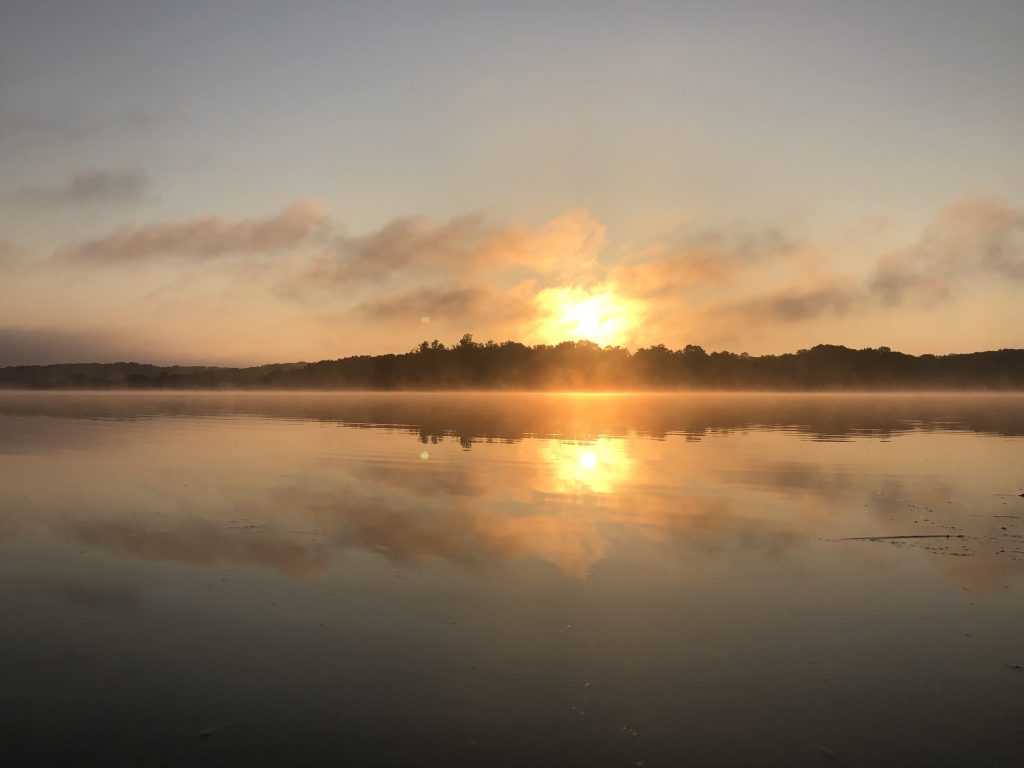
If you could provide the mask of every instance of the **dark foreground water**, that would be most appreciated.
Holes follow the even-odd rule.
[[[14,394],[0,395],[0,759],[4,765],[660,766],[775,765],[1024,766],[1024,449],[1024,398],[1017,396],[126,395]]]

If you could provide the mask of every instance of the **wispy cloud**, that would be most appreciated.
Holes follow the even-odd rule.
[[[172,261],[178,265],[170,295],[186,300],[203,294],[232,297],[234,307],[292,317],[317,307],[307,320],[311,329],[344,321],[367,330],[366,351],[403,345],[422,333],[422,318],[429,318],[437,332],[474,332],[477,336],[545,341],[557,334],[566,311],[603,296],[609,319],[628,314],[635,326],[624,343],[674,343],[694,338],[745,340],[774,328],[810,334],[814,322],[858,322],[871,313],[877,321],[904,306],[919,311],[938,311],[987,283],[1024,283],[1024,212],[1002,201],[969,197],[940,210],[914,243],[882,254],[859,254],[868,267],[858,275],[829,268],[827,243],[805,243],[776,228],[750,230],[738,225],[698,230],[671,243],[632,253],[625,247],[608,254],[606,228],[586,211],[571,210],[535,227],[507,226],[477,212],[439,222],[420,217],[399,217],[372,231],[349,236],[318,203],[298,203],[264,218],[208,218],[122,227],[97,238],[65,247],[39,269],[59,269],[73,263],[84,269]],[[53,359],[85,359],[75,349],[97,350],[88,359],[109,358],[99,340],[44,334],[28,343],[35,331],[8,332],[6,346],[18,346],[22,359],[31,345]],[[202,314],[205,299],[187,312]],[[167,281],[163,273],[155,270],[149,278]],[[164,302],[166,314],[182,315]]]
[[[435,223],[427,219],[410,217],[395,219],[376,231],[362,236],[335,238],[331,247],[316,259],[303,277],[318,284],[346,284],[355,282],[380,280],[398,271],[412,267],[437,266],[467,268],[493,231],[493,225],[478,214],[470,214],[442,223]]]
[[[511,227],[494,232],[477,255],[477,262],[493,269],[508,266],[520,266],[535,274],[548,276],[552,279],[570,280],[591,277],[587,272],[594,268],[600,255],[607,243],[607,228],[584,209],[571,209],[535,229]]]
[[[73,175],[65,181],[57,185],[24,187],[15,192],[15,199],[20,203],[39,206],[55,206],[88,205],[115,203],[134,203],[142,199],[148,183],[147,177],[144,171],[136,169],[90,169]]]
[[[858,309],[862,303],[862,293],[857,285],[840,278],[834,278],[817,285],[786,287],[738,300],[725,301],[711,306],[704,314],[706,319],[736,321],[746,324],[796,323],[817,319],[825,315],[842,316]]]
[[[414,327],[426,329],[426,323],[435,328],[460,334],[472,330],[494,337],[509,338],[523,338],[526,324],[534,319],[536,312],[532,283],[524,282],[503,290],[485,284],[414,288],[387,294],[359,304],[354,311],[358,317],[380,324],[407,328]]]
[[[518,267],[535,274],[578,278],[593,267],[605,243],[606,229],[585,211],[571,210],[536,228],[504,226],[480,214],[469,214],[438,223],[424,218],[397,218],[376,231],[360,236],[337,236],[332,245],[305,267],[288,275],[287,293],[297,294],[311,288],[328,289],[364,282],[377,282],[401,273],[448,272],[457,274],[499,272]]]
[[[691,287],[727,282],[743,270],[792,255],[800,246],[777,229],[746,231],[741,228],[729,229],[722,228],[705,230],[685,237],[673,246],[654,246],[641,253],[634,262],[613,267],[608,277],[631,295],[640,298],[653,298],[675,293]]]
[[[480,312],[487,307],[492,298],[492,292],[482,288],[459,287],[451,289],[420,288],[391,295],[361,304],[358,308],[359,313],[370,319],[383,321],[449,317],[455,316],[462,317]]]
[[[804,279],[742,298],[722,300],[704,308],[702,315],[705,320],[745,324],[791,324],[882,310],[891,310],[906,304],[922,307],[938,307],[954,299],[958,291],[975,280],[993,278],[1016,283],[1024,282],[1024,212],[994,198],[972,197],[955,202],[939,212],[914,244],[880,256],[867,278],[862,281],[840,275],[820,277],[809,283]],[[666,268],[665,263],[655,263],[650,269]]]
[[[881,258],[868,284],[869,292],[886,306],[893,306],[910,299],[929,303],[940,301],[952,295],[957,282],[987,276],[1024,283],[1024,212],[996,199],[985,197],[973,197],[958,201],[942,210],[926,229],[918,242],[907,248],[896,251]]]
[[[97,263],[124,263],[141,261],[158,257],[176,257],[207,259],[233,254],[265,254],[278,253],[323,239],[328,235],[331,225],[330,219],[322,206],[314,202],[301,202],[288,207],[274,215],[259,219],[228,219],[213,217],[181,222],[122,227],[100,238],[73,245],[60,251],[57,255],[70,260]]]

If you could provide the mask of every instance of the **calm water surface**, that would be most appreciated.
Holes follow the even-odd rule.
[[[5,765],[357,765],[361,766],[1024,765],[1024,436],[1024,398],[1019,396],[483,395],[169,395],[8,393],[0,396],[0,742]]]

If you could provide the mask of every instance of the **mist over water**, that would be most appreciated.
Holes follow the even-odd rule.
[[[1021,765],[1024,751],[1024,395],[750,395],[5,393],[0,395],[0,705],[4,751],[20,765],[71,763],[82,753],[105,765],[977,765]]]

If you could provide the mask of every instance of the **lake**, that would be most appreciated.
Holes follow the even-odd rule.
[[[1024,764],[1024,401],[1021,395],[726,395],[7,393],[0,395],[0,741],[5,765],[125,765],[590,766],[779,765],[1018,766]]]

